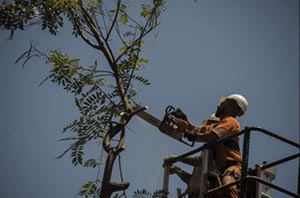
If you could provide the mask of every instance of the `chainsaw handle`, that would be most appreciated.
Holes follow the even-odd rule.
[[[185,141],[183,138],[183,136],[184,136],[182,132],[178,132],[177,129],[173,128],[175,127],[173,126],[177,124],[170,120],[170,115],[173,115],[176,110],[176,108],[171,105],[170,105],[166,107],[165,111],[165,115],[163,120],[162,121],[160,127],[159,125],[159,130],[165,134],[170,136],[175,139],[191,147],[193,147],[195,142],[194,141],[190,142]],[[177,116],[175,115],[174,115],[175,117]]]
[[[185,141],[181,138],[180,137],[179,141],[191,147],[193,147],[195,143],[195,141],[190,142],[190,143]]]
[[[171,105],[170,105],[166,107],[165,111],[165,115],[168,115],[176,109]]]

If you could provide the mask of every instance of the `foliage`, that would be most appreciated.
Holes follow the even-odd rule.
[[[80,191],[79,195],[83,197],[84,196],[86,198],[90,197],[94,197],[100,194],[100,190],[101,189],[97,188],[98,184],[98,182],[88,181],[90,182],[88,182],[84,185],[83,186]]]
[[[133,198],[159,198],[163,197],[163,190],[158,190],[153,193],[151,193],[145,189],[141,189],[143,190],[136,190],[134,193]]]
[[[47,53],[42,52],[35,45],[31,44],[28,50],[21,55],[17,62],[24,60],[23,65],[33,57],[45,58],[45,64],[52,65],[49,74],[42,83],[49,81],[61,87],[66,91],[74,95],[74,101],[80,116],[65,127],[62,132],[71,132],[72,136],[60,139],[74,142],[58,158],[69,152],[74,166],[81,165],[85,167],[99,168],[102,164],[101,159],[84,159],[84,148],[90,142],[100,142],[104,137],[103,146],[108,155],[111,162],[106,164],[102,186],[108,185],[115,186],[111,192],[106,192],[102,187],[102,192],[107,198],[112,192],[127,188],[129,184],[125,183],[115,184],[109,183],[114,160],[124,148],[125,126],[133,115],[136,92],[133,84],[138,81],[144,85],[150,85],[149,81],[137,73],[143,65],[147,64],[148,60],[141,55],[145,45],[144,38],[159,25],[158,18],[164,7],[164,0],[155,0],[148,4],[140,3],[137,10],[131,2],[119,0],[91,0],[87,1],[77,0],[17,0],[13,2],[4,1],[0,7],[0,28],[11,31],[9,39],[13,39],[15,31],[29,28],[34,25],[40,26],[42,30],[48,30],[51,35],[57,35],[66,22],[70,23],[72,28],[71,33],[74,37],[79,37],[94,50],[101,52],[102,56],[89,66],[81,65],[79,57],[73,58],[56,48]],[[88,197],[98,191],[99,180],[97,175],[96,182],[90,181],[84,185],[80,194]],[[119,146],[111,150],[110,140],[121,131]],[[102,68],[110,68],[105,70]]]
[[[59,31],[59,27],[62,27],[64,25],[64,21],[62,15],[63,14],[68,12],[68,10],[75,9],[79,1],[73,0],[61,0],[57,1],[53,0],[30,0],[32,1],[24,0],[17,0],[13,3],[9,3],[3,2],[1,6],[0,19],[0,27],[10,30],[13,36],[14,31],[18,29],[24,30],[24,28],[34,24],[40,24],[43,30],[47,28],[51,34],[56,35]]]

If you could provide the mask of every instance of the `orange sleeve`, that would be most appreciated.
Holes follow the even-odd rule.
[[[236,132],[240,131],[240,125],[238,121],[235,118],[231,117],[225,117],[225,118],[221,120],[218,124],[214,126],[215,127],[211,129],[211,132],[215,134],[218,138],[222,138],[232,134]]]
[[[215,124],[211,124],[209,125],[205,125],[200,127],[196,127],[193,131],[200,133],[208,133],[209,132],[214,128]]]

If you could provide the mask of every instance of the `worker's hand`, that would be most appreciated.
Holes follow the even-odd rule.
[[[188,121],[188,118],[186,114],[179,108],[175,109],[172,113],[172,115],[176,117],[177,118],[179,118],[183,120]]]
[[[184,133],[184,137],[188,139],[190,141],[194,141],[192,142],[196,141],[197,137],[197,132],[189,131],[185,131]]]
[[[187,129],[188,127],[188,122],[184,120],[177,118],[174,116],[172,116],[171,119],[177,126],[178,128],[177,130],[184,133]]]

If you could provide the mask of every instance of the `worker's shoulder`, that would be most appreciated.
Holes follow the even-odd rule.
[[[233,124],[236,125],[240,125],[237,119],[231,116],[227,116],[225,117],[220,121],[223,122],[227,122],[228,124],[228,122]]]

